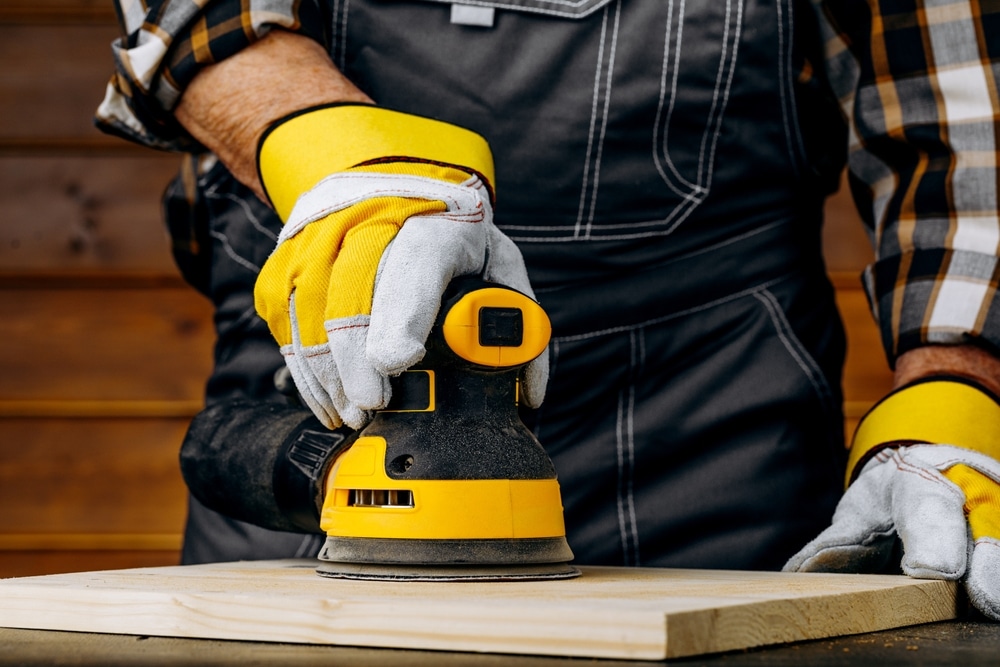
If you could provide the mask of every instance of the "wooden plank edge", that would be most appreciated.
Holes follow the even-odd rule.
[[[617,611],[593,619],[593,610],[579,610],[569,602],[557,612],[559,620],[554,629],[551,608],[543,614],[527,612],[511,619],[507,610],[494,611],[479,605],[426,602],[419,616],[408,617],[406,625],[390,624],[379,630],[352,623],[352,616],[393,618],[398,609],[394,602],[336,601],[242,593],[223,590],[196,592],[106,588],[95,603],[93,592],[63,585],[66,575],[51,575],[45,583],[40,578],[4,580],[0,602],[0,627],[250,641],[503,654],[642,660],[663,660],[667,647],[662,611]],[[233,619],[233,608],[251,612]],[[58,596],[58,606],[52,606],[52,596]],[[265,613],[252,613],[258,605]]]
[[[204,408],[203,400],[35,400],[0,399],[0,418],[192,418]]]
[[[178,551],[182,545],[182,535],[178,533],[126,533],[75,533],[71,534],[51,533],[37,534],[0,534],[0,552],[22,551]]]
[[[865,633],[958,618],[960,612],[958,583],[954,581],[911,579],[893,587],[820,597],[809,596],[783,600],[767,600],[671,615],[667,616],[667,652],[665,658],[678,658]],[[687,642],[671,641],[671,634],[686,638]],[[752,628],[753,638],[745,641],[747,627]]]

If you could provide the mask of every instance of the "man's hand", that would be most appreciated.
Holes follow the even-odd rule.
[[[492,157],[484,139],[472,132],[441,122],[380,109],[337,70],[320,46],[301,36],[277,30],[236,55],[201,71],[185,92],[175,113],[179,121],[222,160],[236,177],[274,205],[285,225],[274,253],[264,265],[255,290],[255,304],[282,348],[300,394],[321,421],[331,429],[343,422],[358,429],[389,400],[388,378],[419,360],[445,286],[454,276],[473,273],[532,295],[518,248],[492,224]],[[540,404],[547,376],[546,354],[528,366],[522,396],[533,406]]]
[[[527,272],[517,246],[493,225],[491,200],[492,156],[485,140],[470,131],[442,122],[366,105],[320,107],[278,122],[262,141],[259,161],[262,183],[285,224],[276,249],[262,269],[255,288],[255,306],[279,343],[300,394],[321,420],[331,427],[344,423],[359,429],[390,399],[389,379],[420,361],[444,291],[453,278],[471,273],[531,295]],[[544,358],[527,377],[522,392],[529,405],[539,405],[545,380],[536,370],[547,366]]]
[[[850,484],[834,515],[833,524],[788,561],[786,571],[873,572],[890,566],[898,537],[904,551],[900,565],[904,573],[915,577],[962,580],[973,604],[986,615],[1000,621],[1000,406],[993,391],[997,361],[981,349],[961,347],[924,349],[897,364],[897,381],[903,385],[866,414],[855,435],[848,470]],[[929,374],[940,368],[957,375],[939,378]]]

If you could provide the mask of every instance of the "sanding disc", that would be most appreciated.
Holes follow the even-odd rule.
[[[578,577],[581,571],[565,563],[553,563],[486,566],[388,564],[322,562],[316,570],[319,575],[331,578],[362,580],[407,581],[520,581],[568,579]]]

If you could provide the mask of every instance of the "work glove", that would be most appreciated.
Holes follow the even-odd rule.
[[[392,396],[388,379],[420,361],[445,288],[454,277],[473,273],[533,297],[523,259],[515,244],[494,226],[492,202],[493,162],[488,143],[476,133],[442,122],[366,105],[332,105],[308,110],[277,122],[262,138],[258,152],[258,169],[267,195],[284,224],[275,249],[263,266],[255,286],[255,307],[276,338],[300,395],[324,425],[332,429],[343,423],[360,430],[371,419],[372,411],[385,407]],[[527,366],[520,389],[524,402],[536,408],[543,399],[548,370],[547,353]]]
[[[879,572],[892,563],[898,538],[902,544],[901,571],[916,578],[962,580],[973,605],[987,616],[1000,621],[1000,409],[996,396],[967,381],[953,378],[932,378],[902,387],[881,401],[861,420],[853,442],[848,467],[848,487],[835,512],[832,524],[786,563],[785,571],[850,572]]]

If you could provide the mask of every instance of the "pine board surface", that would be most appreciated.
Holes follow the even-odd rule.
[[[64,574],[0,580],[0,627],[202,638],[423,649],[653,660],[879,630],[956,618],[956,584],[877,575],[843,575],[584,567],[582,577],[562,582],[430,583],[351,582],[317,577],[314,560],[280,560]]]

